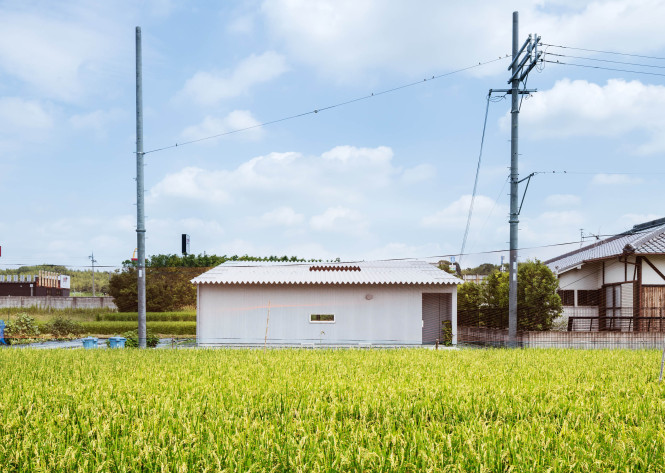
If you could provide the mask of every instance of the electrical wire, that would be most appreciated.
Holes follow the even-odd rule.
[[[583,51],[599,53],[604,54],[621,55],[622,56],[637,57],[646,59],[663,60],[665,61],[665,57],[659,57],[653,56],[624,53],[612,51],[583,48],[574,47],[561,45],[557,45],[545,43],[540,43],[544,46],[566,49],[578,50]]]
[[[587,57],[570,55],[553,53],[546,53],[547,55],[559,57],[565,57],[569,58],[586,60],[590,61],[603,62],[617,64],[628,65],[633,66],[654,68],[661,69],[665,69],[665,66],[645,64],[641,63],[636,63],[620,61],[616,61],[596,58]]]
[[[462,256],[464,253],[468,235],[472,216],[475,198],[477,190],[478,181],[482,158],[484,142],[491,94],[491,90],[487,96],[486,103],[486,107],[479,154],[473,189],[468,214],[464,235],[459,258],[459,263],[461,266]]]
[[[250,130],[314,114],[362,101],[401,90],[407,88],[476,68],[506,59],[510,56],[505,55],[496,59],[490,60],[438,75],[433,75],[432,77],[398,86],[388,89],[335,104],[319,108],[309,111],[269,121],[254,125],[233,130],[179,143],[150,150],[143,153],[144,155],[161,151],[171,149],[220,137]]]
[[[577,67],[597,69],[610,71],[631,73],[665,77],[665,73],[658,73],[643,71],[630,70],[626,69],[612,68],[597,66],[580,64],[564,62],[558,61],[544,60],[545,63],[549,63],[553,64],[573,66]]]

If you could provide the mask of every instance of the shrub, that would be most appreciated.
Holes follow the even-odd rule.
[[[180,312],[146,312],[146,321],[150,322],[165,321],[163,322],[180,321],[196,322],[196,315],[195,311],[184,311]],[[138,312],[124,312],[122,313],[112,313],[98,314],[96,318],[97,321],[129,321],[138,322]]]
[[[5,330],[5,339],[12,339],[22,341],[30,341],[30,339],[36,338],[40,335],[40,331],[34,317],[29,316],[25,313],[18,313],[15,320],[11,320],[6,323]]]
[[[61,337],[74,336],[82,334],[84,330],[83,326],[79,323],[70,319],[67,319],[61,316],[57,316],[43,326],[44,331],[50,333],[55,337]]]
[[[125,346],[132,348],[138,348],[139,344],[138,335],[138,329],[126,332],[122,336],[126,339]],[[146,343],[147,347],[152,348],[156,347],[160,339],[150,331],[147,331],[146,336]]]

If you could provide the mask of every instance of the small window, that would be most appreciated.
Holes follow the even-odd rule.
[[[599,306],[598,297],[598,290],[577,290],[578,300],[578,306]]]
[[[310,322],[313,323],[333,323],[335,322],[335,318],[334,314],[311,314],[310,317]]]
[[[574,306],[574,290],[559,290],[557,291],[561,299],[563,307],[564,306]]]

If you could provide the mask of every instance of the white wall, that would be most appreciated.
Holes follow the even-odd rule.
[[[642,284],[665,285],[665,281],[649,266],[649,264],[643,261],[642,264]],[[661,272],[661,273],[665,274],[665,255],[651,255],[647,257],[651,263],[655,265]]]
[[[210,285],[198,285],[197,324],[198,342],[203,345],[239,343],[244,344],[264,344],[269,304],[270,318],[268,324],[268,343],[283,344],[319,343],[324,344],[355,344],[362,343],[385,344],[420,344],[422,340],[422,292],[454,293],[452,303],[456,302],[456,286],[388,286],[322,285],[304,286]],[[335,314],[335,323],[310,323],[310,314]]]
[[[581,269],[573,269],[559,275],[559,289],[564,290],[574,290],[578,289],[589,290],[594,290],[600,288],[602,284],[602,275],[601,271],[602,265],[601,263],[589,263],[582,265]]]

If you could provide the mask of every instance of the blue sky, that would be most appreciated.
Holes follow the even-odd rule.
[[[0,185],[2,190],[0,228],[1,266],[44,263],[85,266],[93,250],[99,265],[113,266],[130,257],[136,245],[134,28],[143,27],[144,147],[146,151],[306,112],[510,54],[512,11],[519,10],[521,41],[536,31],[545,43],[665,58],[665,1],[556,1],[470,2],[348,0],[275,0],[235,2],[129,1],[108,2],[76,1],[55,2],[3,0],[0,4]],[[190,233],[192,253],[290,255],[310,258],[375,259],[448,255],[460,251],[477,162],[487,90],[506,87],[508,61],[504,60],[359,102],[261,128],[146,155],[147,254],[180,252],[180,233]],[[547,258],[579,246],[549,246],[579,240],[581,232],[609,235],[646,220],[664,217],[665,81],[663,76],[546,64],[542,70],[531,74],[528,85],[540,91],[524,101],[520,116],[520,176],[536,171],[568,171],[533,177],[520,219],[520,244],[523,257]],[[500,253],[481,254],[508,247],[509,99],[491,103],[477,198],[463,265],[499,261]],[[660,66],[649,68],[568,58],[561,61],[665,73],[663,60],[549,48],[551,53]]]

